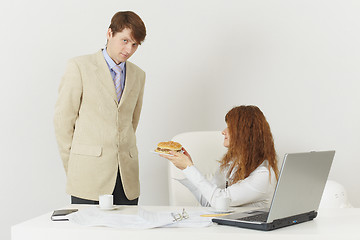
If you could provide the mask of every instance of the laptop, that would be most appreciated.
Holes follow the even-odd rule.
[[[322,195],[334,157],[336,151],[320,151],[318,152],[294,153],[285,154],[278,180],[271,203],[270,208],[254,210],[213,218],[212,221],[219,224],[266,231],[272,230],[304,222],[312,220],[316,218],[318,209]]]

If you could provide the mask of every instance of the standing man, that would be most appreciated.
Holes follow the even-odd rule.
[[[55,108],[54,125],[61,158],[64,166],[67,178],[66,192],[71,195],[71,204],[98,204],[98,195],[113,194],[115,205],[137,205],[140,192],[138,154],[135,132],[138,124],[142,106],[145,78],[145,72],[131,62],[127,61],[135,52],[140,44],[145,40],[146,30],[144,23],[138,15],[130,11],[116,13],[113,17],[107,33],[107,47],[93,54],[77,57],[70,60],[60,85],[58,98]]]

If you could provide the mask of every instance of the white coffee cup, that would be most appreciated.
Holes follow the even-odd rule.
[[[220,197],[216,199],[215,204],[215,210],[220,211],[221,211],[225,212],[229,210],[229,208],[231,200],[229,197],[225,196],[224,197]]]
[[[105,195],[100,195],[99,198],[99,207],[102,209],[108,209],[113,208],[113,195],[107,194]]]

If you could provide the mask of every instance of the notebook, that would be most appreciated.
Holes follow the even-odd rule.
[[[266,209],[261,209],[232,214],[225,216],[213,218],[212,221],[219,224],[266,231],[280,228],[312,220],[318,215],[318,209],[322,195],[334,157],[336,151],[319,151],[317,152],[295,153],[285,154],[278,180],[271,203],[270,208]],[[264,218],[259,220],[258,218]]]
[[[78,211],[78,209],[60,209],[62,210],[57,210],[53,211],[53,212],[51,216],[51,220],[54,221],[67,221],[69,220],[67,216],[67,215],[72,213]]]

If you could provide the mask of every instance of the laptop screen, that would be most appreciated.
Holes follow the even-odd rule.
[[[335,151],[325,151],[319,152],[296,153],[286,154],[283,161],[278,182],[274,193],[267,222],[271,222],[276,219],[280,219],[286,217],[300,214],[312,211],[317,211],[319,206],[322,195],[328,176],[335,153]]]

